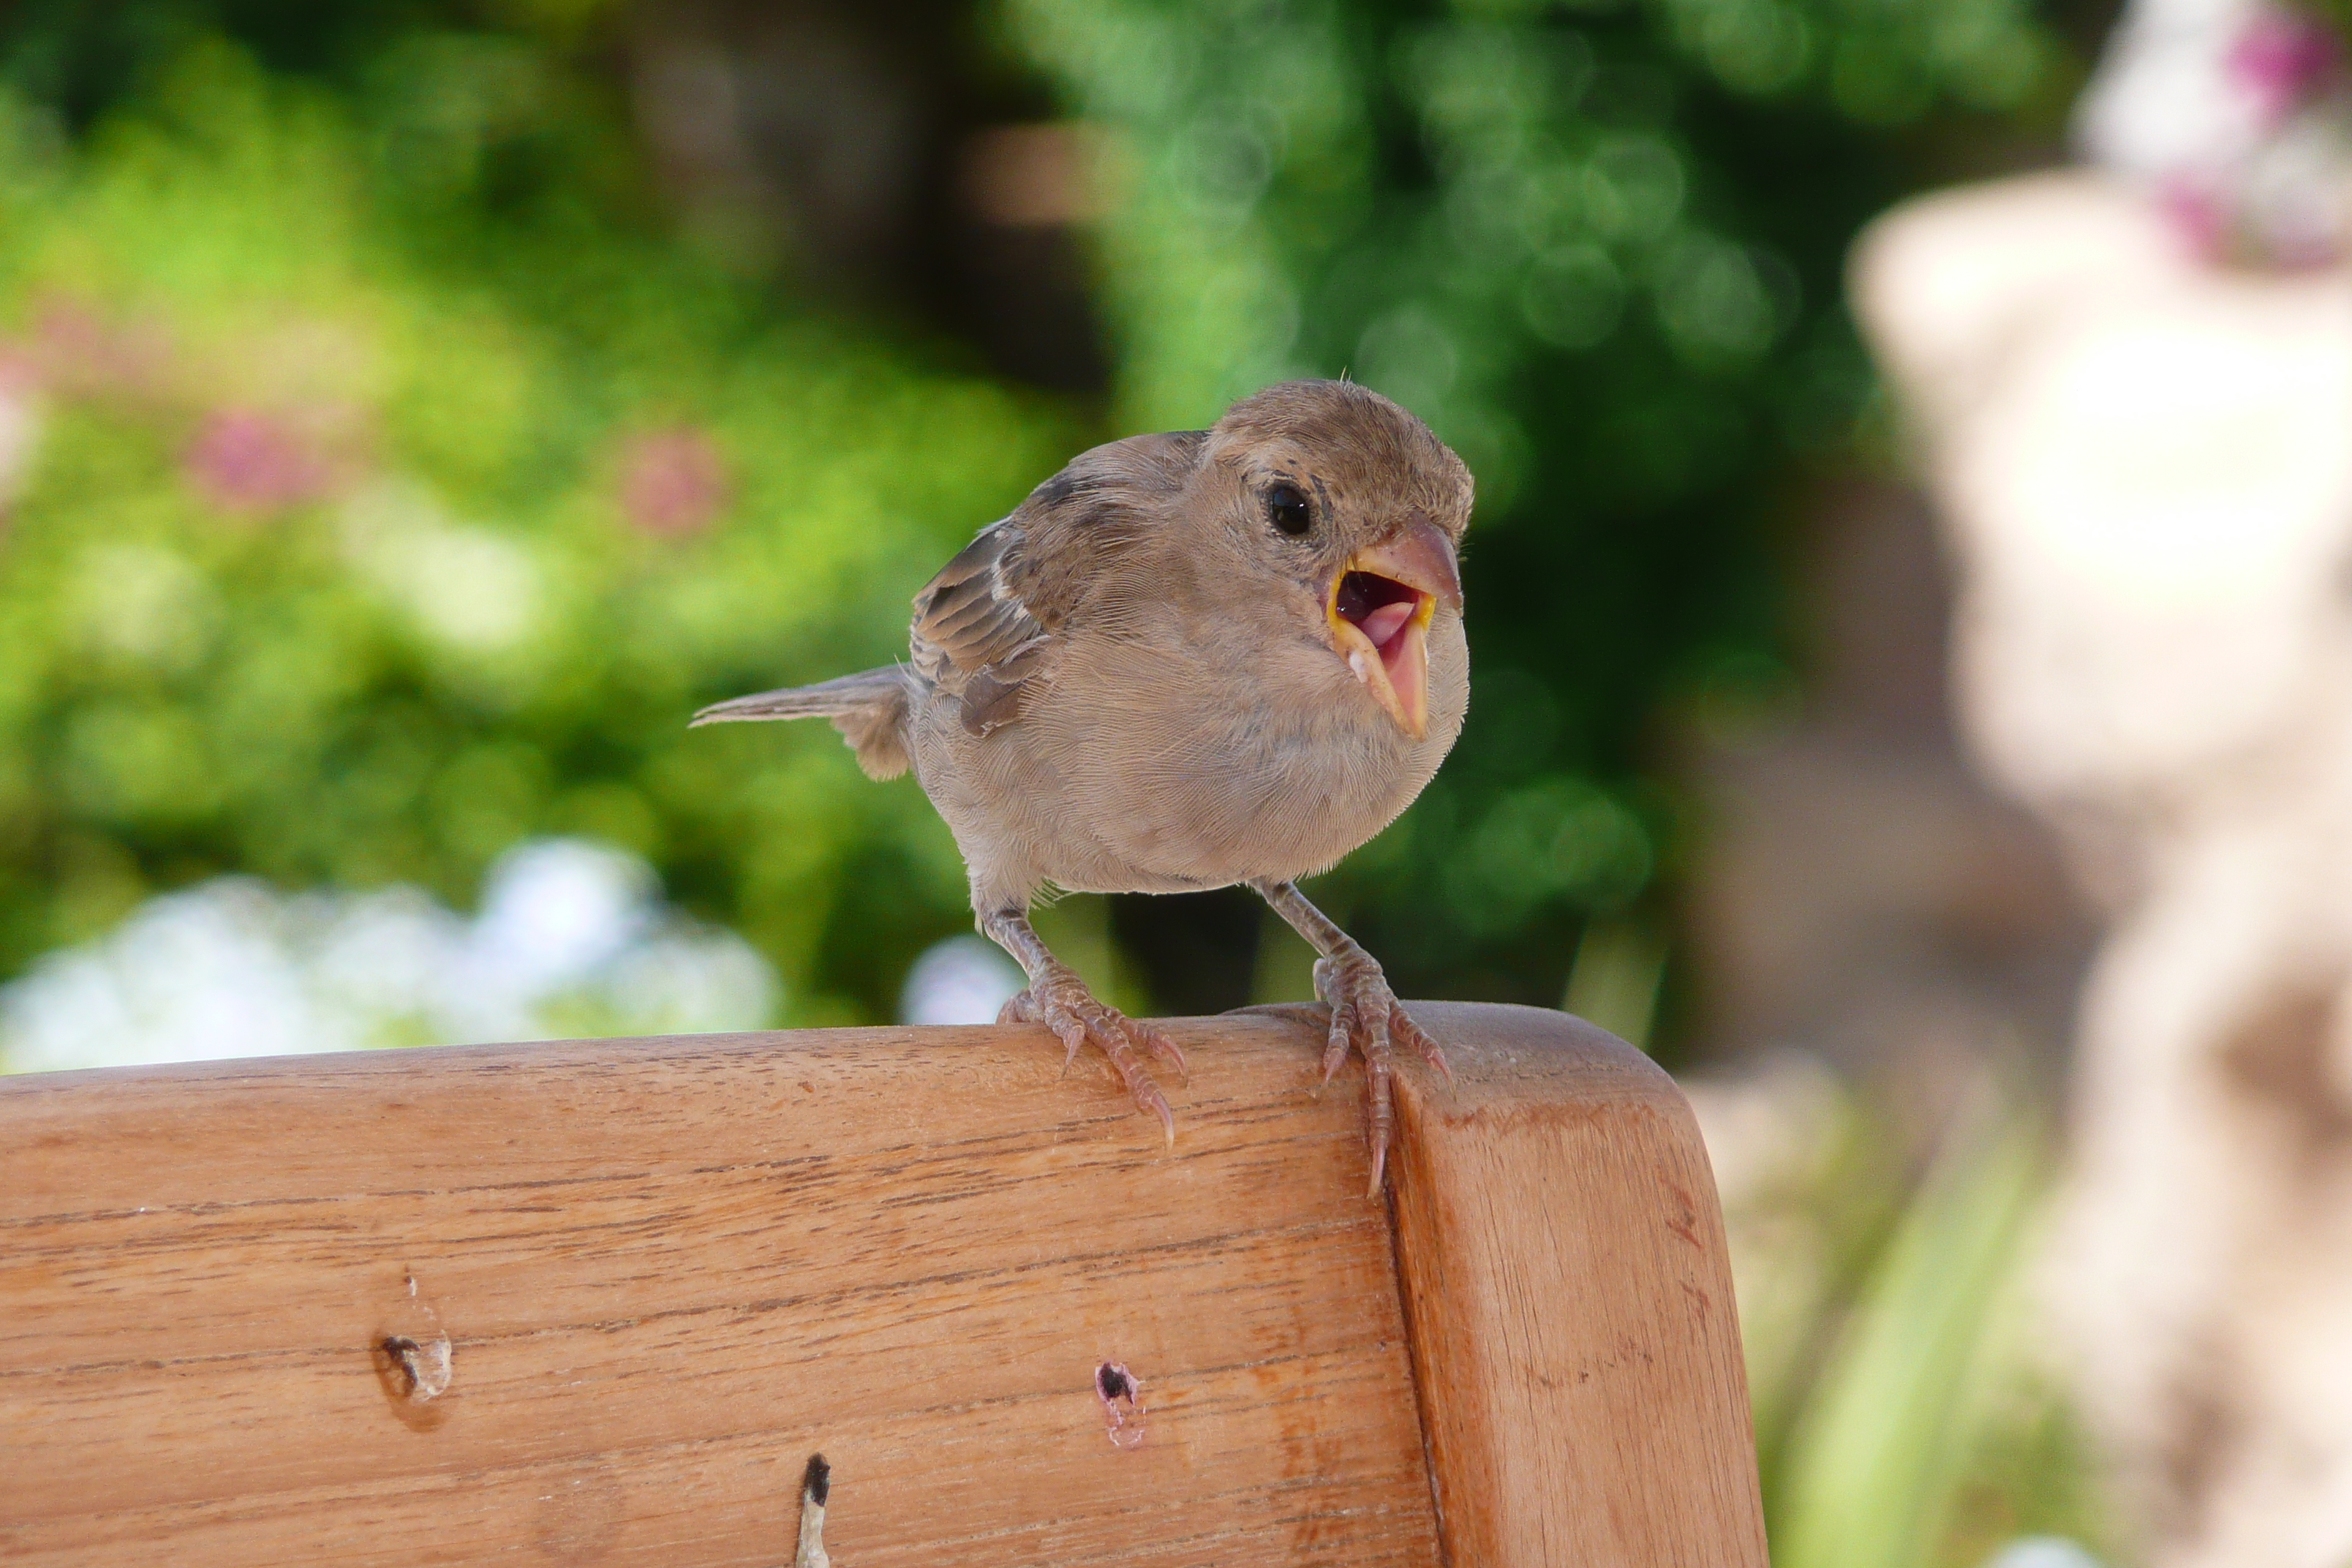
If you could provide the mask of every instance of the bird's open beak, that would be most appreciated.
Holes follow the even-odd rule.
[[[1458,610],[1463,601],[1455,549],[1444,531],[1425,517],[1416,515],[1383,542],[1357,552],[1335,576],[1327,596],[1327,618],[1334,647],[1378,703],[1415,740],[1424,737],[1427,729],[1428,659],[1426,632],[1441,598]]]

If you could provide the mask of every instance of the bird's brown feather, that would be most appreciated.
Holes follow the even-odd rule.
[[[826,716],[849,743],[866,775],[878,781],[897,778],[910,766],[906,733],[909,695],[908,679],[902,668],[895,666],[866,671],[812,685],[758,693],[706,707],[696,714],[688,727],[724,722]]]
[[[1017,720],[1031,691],[1051,680],[1063,627],[1099,574],[1070,567],[1104,562],[1141,536],[1154,522],[1154,503],[1179,489],[1197,462],[1205,433],[1180,432],[1137,437],[1092,449],[1038,487],[1015,512],[982,531],[948,563],[915,598],[909,647],[916,669],[961,704],[961,725],[977,736]]]

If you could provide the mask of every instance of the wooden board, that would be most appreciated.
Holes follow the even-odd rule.
[[[1572,1016],[1526,1009],[1419,1005],[1424,1025],[1451,1043],[1455,1089],[1409,1079],[1400,1094],[1401,1149],[1394,1185],[1397,1239],[1445,1542],[1455,1564],[1639,1563],[1647,1568],[1767,1568],[1745,1374],[1719,1204],[1690,1108],[1664,1073],[1622,1042]]]
[[[1475,1161],[1441,1152],[1461,1126],[1515,1124],[1489,1061],[1517,1071],[1526,1051],[1593,1054],[1586,1037],[1528,1010],[1432,1008],[1465,1085],[1458,1096],[1410,1090],[1398,1237],[1414,1248],[1433,1224],[1444,1269],[1413,1273],[1415,1345],[1410,1347],[1386,1209],[1364,1199],[1357,1079],[1312,1097],[1312,1028],[1268,1016],[1179,1022],[1192,1085],[1170,1084],[1181,1135],[1172,1152],[1094,1066],[1060,1079],[1060,1050],[1038,1030],[899,1028],[402,1052],[0,1080],[0,1557],[30,1563],[786,1563],[807,1456],[823,1450],[835,1467],[826,1543],[842,1568],[950,1563],[1430,1563],[1439,1560],[1433,1452],[1456,1565],[1571,1561],[1478,1544],[1510,1541],[1526,1507],[1479,1502],[1463,1462],[1530,1478],[1545,1517],[1607,1510],[1647,1519],[1673,1482],[1631,1474],[1633,1465],[1691,1466],[1695,1494],[1753,1500],[1753,1458],[1709,1402],[1738,1392],[1727,1286],[1667,1247],[1592,1241],[1596,1226],[1655,1227],[1640,1196],[1567,1191],[1580,1181],[1626,1182],[1628,1167],[1556,1162],[1539,1177],[1548,1202],[1591,1211],[1563,1242],[1499,1232],[1460,1250],[1453,1210]],[[1570,1401],[1555,1441],[1542,1433],[1488,1433],[1497,1447],[1462,1431],[1495,1415],[1431,1379],[1485,1381],[1570,1353],[1544,1331],[1482,1361],[1481,1292],[1522,1253],[1552,1274],[1533,1283],[1536,1319],[1598,1311],[1647,1346],[1697,1335],[1709,1367],[1729,1350],[1734,1383],[1659,1375],[1659,1358],[1594,1363],[1618,1397]],[[1114,1447],[1093,1384],[1107,1359],[1143,1380],[1143,1440]],[[1614,1441],[1623,1461],[1553,1469],[1580,1421],[1664,1423]],[[448,1389],[420,1403],[385,1342],[447,1339]],[[1693,1136],[1681,1139],[1682,1186],[1703,1215],[1688,1223],[1720,1272],[1713,1200]],[[1525,1536],[1525,1540],[1682,1542],[1685,1533]],[[1624,1269],[1566,1290],[1559,1269]],[[1694,1317],[1685,1278],[1721,1304]],[[1667,1510],[1697,1529],[1722,1510]]]

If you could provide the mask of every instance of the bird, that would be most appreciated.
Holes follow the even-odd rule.
[[[1130,436],[1083,452],[971,542],[915,596],[908,662],[704,707],[691,724],[827,717],[877,781],[912,772],[951,832],[967,868],[977,929],[1013,955],[1028,980],[999,1021],[1044,1024],[1066,1047],[1065,1069],[1091,1047],[1173,1144],[1175,1119],[1150,1064],[1190,1073],[1165,1031],[1107,1005],[1039,939],[1028,913],[1042,891],[1181,893],[1246,884],[1316,950],[1315,991],[1330,1010],[1320,1072],[1326,1087],[1351,1054],[1363,1058],[1371,1195],[1381,1193],[1394,1120],[1392,1079],[1401,1045],[1451,1079],[1442,1047],[1401,1005],[1378,962],[1297,889],[1390,825],[1431,781],[1462,730],[1470,688],[1459,553],[1475,496],[1471,470],[1419,417],[1373,389],[1345,379],[1286,381],[1234,403],[1210,429]]]

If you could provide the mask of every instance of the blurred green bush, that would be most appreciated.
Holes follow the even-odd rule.
[[[683,899],[744,932],[780,965],[794,1019],[824,1022],[884,1012],[911,954],[967,919],[953,847],[917,794],[872,787],[823,727],[687,733],[684,717],[711,697],[902,657],[906,598],[976,526],[1003,512],[1079,438],[1066,412],[778,303],[659,233],[608,112],[536,50],[509,38],[411,38],[352,96],[267,74],[233,44],[203,42],[78,145],[22,100],[0,106],[0,315],[8,491],[0,594],[0,970],[108,927],[152,889],[236,868],[292,886],[421,881],[464,905],[496,854],[532,833],[583,832],[648,856]],[[862,895],[883,906],[844,947],[845,905]]]
[[[2117,1533],[2098,1498],[2084,1435],[2067,1407],[2061,1352],[2034,1277],[2046,1248],[2054,1136],[2032,1101],[1983,1079],[1969,1087],[1922,1170],[1892,1117],[1811,1058],[1787,1052],[1685,1081],[1706,1136],[1726,1215],[1773,1558],[1779,1568],[1981,1568],[2019,1538],[2053,1537],[2104,1549]]]

